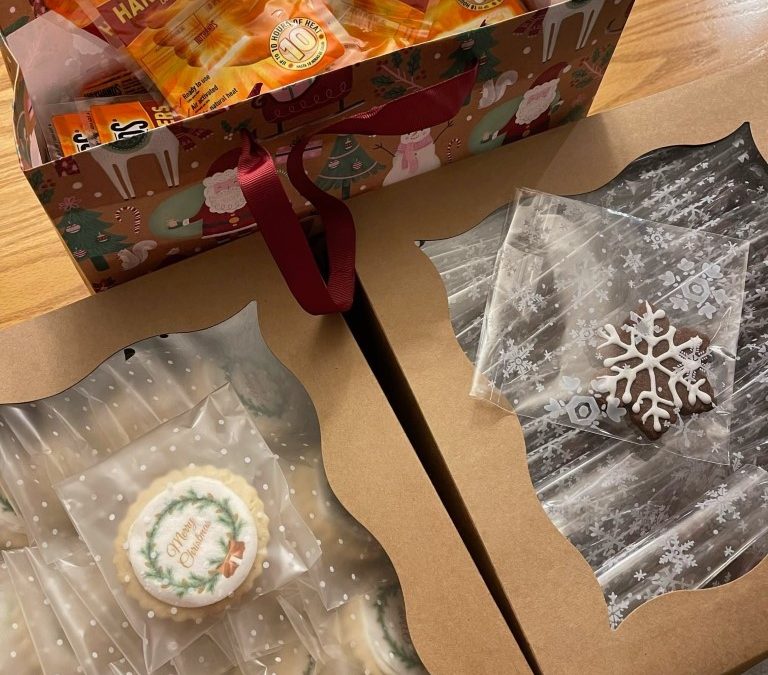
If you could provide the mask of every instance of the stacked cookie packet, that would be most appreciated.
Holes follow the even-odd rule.
[[[526,190],[474,228],[453,239],[418,243],[435,265],[445,285],[455,335],[476,369],[471,395],[517,413],[523,428],[532,482],[546,513],[591,565],[604,592],[613,629],[645,601],[674,590],[706,588],[733,580],[756,566],[768,552],[768,462],[761,422],[768,397],[764,228],[766,168],[746,126],[714,145],[663,148],[637,160],[613,181],[594,193],[565,198]]]
[[[114,355],[76,385],[48,399],[0,408],[0,450],[4,464],[2,536],[4,563],[0,575],[4,638],[0,666],[3,673],[207,673],[392,673],[424,671],[408,637],[398,579],[383,549],[334,497],[322,466],[318,423],[312,404],[298,381],[275,359],[262,340],[253,303],[228,321],[203,331],[150,338]]]

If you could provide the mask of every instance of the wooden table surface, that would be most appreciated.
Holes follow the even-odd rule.
[[[635,7],[592,110],[599,111],[699,78],[720,70],[766,57],[768,41],[768,2],[764,0],[636,0]],[[0,201],[4,206],[0,218],[0,326],[25,319],[85,297],[90,293],[54,228],[34,196],[18,166],[10,120],[11,88],[1,68],[0,97]]]

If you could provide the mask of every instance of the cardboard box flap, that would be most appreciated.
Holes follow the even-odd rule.
[[[413,393],[460,494],[495,567],[484,572],[502,580],[510,606],[543,673],[732,673],[768,655],[768,632],[754,628],[768,626],[768,606],[760,600],[768,587],[768,561],[726,587],[668,594],[640,606],[613,632],[609,626],[607,605],[593,572],[580,553],[556,529],[536,498],[527,470],[522,432],[515,418],[469,398],[474,369],[454,338],[444,286],[434,266],[415,245],[416,241],[449,238],[468,230],[512,199],[517,186],[566,195],[591,191],[605,185],[637,158],[659,147],[708,144],[727,137],[748,121],[757,147],[768,158],[767,63],[763,63],[675,89],[540,135],[378,193],[356,199],[351,204],[358,228],[358,273],[371,309],[394,353],[394,363]],[[495,491],[488,486],[503,477]]]
[[[413,642],[431,672],[530,673],[529,667],[392,412],[341,316],[318,318],[307,315],[296,305],[260,238],[247,238],[57,311],[0,331],[0,401],[7,403],[31,400],[57,393],[79,381],[112,354],[141,339],[160,334],[206,328],[233,315],[252,300],[256,300],[262,335],[278,359],[299,378],[313,401],[320,424],[324,463],[332,488],[344,505],[382,544],[394,564],[402,584]],[[451,568],[440,569],[445,560]]]

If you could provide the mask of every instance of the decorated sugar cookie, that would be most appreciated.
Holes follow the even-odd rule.
[[[393,584],[381,587],[374,595],[367,594],[356,597],[339,609],[339,637],[342,644],[360,663],[366,673],[378,673],[382,675],[398,675],[406,671],[418,675],[426,672],[423,667],[409,636],[406,619],[404,601],[398,586]]]
[[[243,479],[230,471],[207,466],[190,466],[183,470],[173,471],[155,480],[136,500],[121,523],[115,547],[115,563],[120,581],[124,583],[129,594],[154,616],[172,618],[179,621],[204,618],[224,609],[250,589],[263,568],[269,539],[268,520],[256,490]]]
[[[709,360],[709,338],[689,328],[677,328],[671,324],[664,311],[645,302],[620,326],[608,324],[600,332],[604,342],[597,348],[609,373],[598,377],[594,384],[595,390],[608,399],[625,408],[632,423],[650,440],[658,440],[680,416],[710,411],[715,405],[714,391],[707,377],[706,367]]]

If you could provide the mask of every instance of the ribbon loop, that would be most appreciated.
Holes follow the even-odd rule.
[[[347,311],[353,303],[355,280],[355,229],[351,213],[343,201],[317,187],[304,170],[303,153],[313,135],[327,134],[402,135],[448,122],[456,115],[471,92],[477,77],[477,65],[460,75],[336,122],[300,139],[291,150],[287,162],[288,177],[292,184],[316,209],[323,223],[329,264],[328,281],[323,278],[300,223],[282,186],[272,158],[251,132],[242,131],[243,144],[238,166],[238,179],[249,208],[257,222],[264,238],[290,289],[303,308],[311,314],[326,314]]]

